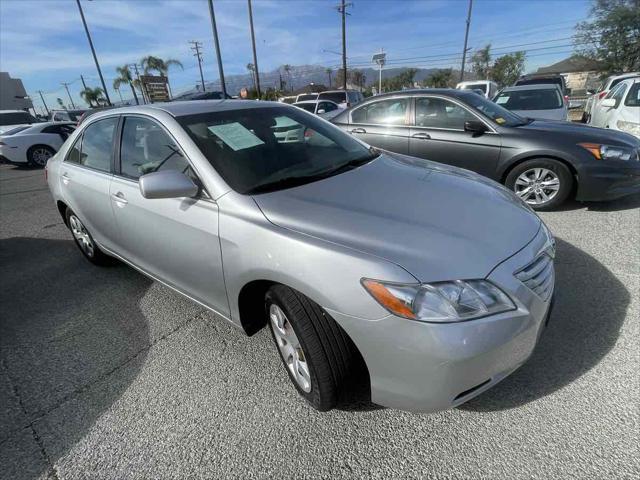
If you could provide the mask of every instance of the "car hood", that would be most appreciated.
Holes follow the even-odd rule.
[[[524,247],[536,234],[540,226],[540,219],[512,193],[496,183],[468,171],[406,156],[384,153],[374,161],[351,171],[298,187],[254,196],[255,201],[269,221],[278,226],[322,239],[380,257],[399,265],[423,282],[456,279],[483,278],[499,263]]]
[[[562,121],[535,120],[529,124],[515,128],[539,132],[543,132],[565,138],[569,135],[577,142],[586,142],[621,145],[636,148],[639,142],[633,136],[619,131],[588,126],[584,124]]]

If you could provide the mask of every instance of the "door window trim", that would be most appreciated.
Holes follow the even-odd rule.
[[[378,99],[366,103],[360,102],[358,107],[349,113],[349,125],[359,125],[379,127],[407,128],[411,127],[410,121],[411,123],[412,98],[405,95],[393,95]],[[357,123],[353,121],[352,116],[354,112],[373,104],[394,99],[407,99],[409,102],[405,114],[405,124],[389,124],[367,123]]]
[[[114,172],[113,171],[114,156],[115,142],[118,137],[118,129],[121,122],[121,114],[109,115],[103,117],[97,118],[83,126],[78,136],[74,141],[70,148],[67,151],[62,163],[93,172],[97,172],[111,176]],[[116,118],[119,120],[116,124],[111,152],[110,166],[108,171],[97,169],[78,163],[68,161],[69,156],[78,142],[80,142],[80,151],[82,154],[82,146],[87,128],[93,124],[103,120],[111,119],[112,118]]]
[[[185,159],[196,176],[200,187],[200,191],[196,196],[191,198],[202,200],[209,200],[216,203],[213,198],[207,190],[205,185],[201,179],[202,175],[198,171],[194,164],[186,154],[184,149],[175,138],[163,124],[155,118],[149,115],[138,113],[126,113],[121,115],[116,138],[116,143],[117,155],[114,155],[113,175],[119,179],[125,180],[139,185],[139,179],[134,179],[121,173],[121,143],[124,126],[127,117],[136,117],[145,119],[159,126],[164,132],[175,144],[180,150],[180,152]]]
[[[465,130],[461,129],[438,127],[434,127],[420,126],[416,124],[416,110],[415,103],[418,98],[436,98],[449,101],[464,109],[482,123],[489,129],[485,134],[499,134],[490,124],[477,114],[462,103],[451,97],[442,95],[428,94],[423,95],[416,95],[412,97],[412,117],[410,120],[411,124],[411,128],[448,131],[465,132]]]

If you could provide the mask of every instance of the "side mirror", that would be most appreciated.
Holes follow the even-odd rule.
[[[315,113],[319,114],[323,114],[326,113],[326,110],[324,109],[320,109]]]
[[[607,98],[603,100],[602,99],[601,106],[607,108],[611,108],[616,107],[616,100],[613,98]]]
[[[478,121],[465,121],[464,124],[464,130],[475,134],[481,134],[487,131],[488,129],[486,125],[482,122]]]
[[[182,173],[175,170],[167,170],[163,171],[158,171],[143,175],[139,178],[139,187],[143,197],[149,199],[171,198],[192,197],[198,193],[199,189],[191,179]]]

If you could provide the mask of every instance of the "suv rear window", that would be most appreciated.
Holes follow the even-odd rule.
[[[346,97],[345,92],[323,92],[318,95],[318,100],[330,100],[336,103],[346,103]]]
[[[472,84],[466,85],[462,88],[468,90],[474,90],[478,89],[484,92],[485,94],[487,91],[487,84],[481,83],[477,83],[479,84]]]
[[[625,100],[625,106],[640,107],[640,82],[637,82],[632,85],[628,94]]]
[[[522,90],[502,92],[495,100],[496,103],[510,110],[547,110],[558,109],[563,106],[563,101],[557,89],[536,89],[534,90]]]

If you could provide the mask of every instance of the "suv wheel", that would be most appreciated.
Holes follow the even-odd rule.
[[[294,386],[302,397],[318,410],[327,411],[335,406],[354,362],[354,347],[346,334],[333,319],[316,304],[302,294],[282,285],[276,285],[267,292],[265,299],[265,305],[271,331],[282,361]]]
[[[506,186],[514,191],[519,197],[536,210],[546,210],[556,208],[566,200],[573,188],[573,176],[567,167],[562,163],[552,159],[533,159],[521,163],[511,170],[506,179]]]
[[[113,259],[102,252],[93,239],[93,238],[82,222],[74,212],[69,208],[67,208],[66,215],[66,222],[73,236],[75,242],[85,258],[95,265],[103,266],[113,263]]]

